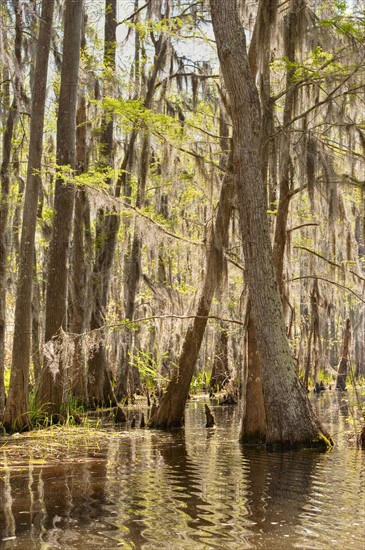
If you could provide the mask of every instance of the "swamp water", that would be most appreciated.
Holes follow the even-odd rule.
[[[185,430],[166,433],[143,429],[110,431],[57,428],[36,434],[0,439],[0,549],[96,549],[111,550],[119,548],[186,550],[259,548],[272,550],[301,549],[348,549],[365,550],[365,452],[357,449],[348,439],[351,430],[346,419],[349,415],[347,397],[333,392],[327,392],[314,400],[314,405],[336,442],[335,450],[324,455],[308,451],[280,453],[269,453],[259,448],[243,448],[237,443],[239,407],[211,407],[218,427],[214,429],[205,429],[204,400],[198,399],[188,404]]]

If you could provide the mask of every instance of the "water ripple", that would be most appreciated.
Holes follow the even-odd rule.
[[[16,470],[3,468],[0,485],[0,547],[5,549],[44,550],[50,548],[87,550],[91,547],[108,549],[127,548],[170,550],[242,549],[251,548],[287,550],[293,548],[317,550],[352,548],[359,550],[365,545],[364,487],[365,483],[364,453],[341,443],[331,454],[321,455],[311,452],[293,453],[268,453],[263,449],[241,447],[238,442],[238,408],[214,407],[218,429],[205,430],[203,403],[195,403],[188,408],[185,430],[174,433],[163,433],[145,430],[115,434],[95,451],[76,464],[61,463],[54,466],[22,463]],[[336,402],[330,411],[338,411]]]

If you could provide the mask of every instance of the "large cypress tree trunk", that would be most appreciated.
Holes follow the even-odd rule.
[[[261,152],[261,115],[258,93],[250,71],[247,54],[245,34],[239,19],[235,0],[227,0],[224,4],[219,0],[210,0],[214,33],[216,38],[219,58],[226,87],[230,96],[233,127],[235,185],[239,211],[247,280],[251,302],[261,369],[267,424],[267,446],[290,447],[301,445],[313,445],[325,447],[331,444],[312,409],[305,391],[301,385],[295,371],[287,338],[280,297],[275,275],[266,208],[266,200],[262,177]]]
[[[242,418],[239,438],[242,443],[263,443],[266,439],[266,419],[265,406],[262,388],[262,384],[261,371],[257,346],[257,341],[254,324],[250,310],[250,306],[248,306],[248,317],[246,337],[246,358],[243,402],[242,413]]]
[[[63,330],[67,329],[67,306],[69,245],[72,225],[75,191],[74,185],[65,182],[62,172],[58,175],[56,182],[54,205],[54,217],[52,235],[50,247],[47,283],[46,306],[45,341],[47,346],[52,346],[54,338]],[[82,23],[83,0],[66,0],[60,94],[57,124],[57,147],[56,160],[57,166],[65,168],[69,166],[72,170],[76,169],[76,111]],[[57,369],[45,356],[41,378],[36,397],[38,405],[46,406],[50,413],[59,413],[64,400],[64,392],[69,391],[65,386],[65,366],[61,358]]]
[[[260,0],[258,7],[257,16],[249,51],[249,63],[253,79],[257,79],[258,73],[260,84],[260,99],[262,111],[262,136],[261,140],[262,148],[261,160],[263,183],[266,192],[270,147],[271,142],[270,138],[273,130],[273,105],[270,94],[270,74],[271,40],[272,31],[276,17],[278,1],[274,0],[270,2]],[[245,344],[245,357],[242,417],[241,421],[240,438],[241,442],[264,442],[266,438],[266,417],[262,389],[261,370],[257,348],[256,335],[250,307],[249,305]]]

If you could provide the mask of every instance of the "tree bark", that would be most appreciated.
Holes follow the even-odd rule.
[[[119,215],[112,213],[106,213],[102,209],[98,212],[97,229],[97,238],[94,267],[92,277],[92,283],[93,303],[91,315],[91,330],[99,330],[100,338],[97,346],[89,360],[88,385],[89,401],[92,406],[100,405],[104,402],[107,406],[117,404],[111,380],[111,373],[107,365],[107,356],[104,343],[102,330],[105,323],[105,316],[107,307],[111,273],[116,243],[120,222]],[[117,7],[116,0],[105,0],[104,49],[104,69],[107,74],[107,78],[111,78],[116,68],[116,49]],[[102,164],[106,167],[114,167],[114,123],[112,113],[104,113],[102,124],[103,129],[100,141],[102,158]],[[108,183],[111,192],[112,183],[110,179]],[[103,95],[107,95],[106,89]]]
[[[284,55],[290,64],[286,74],[286,92],[283,119],[283,126],[280,143],[279,152],[279,201],[275,229],[273,253],[277,279],[282,300],[283,308],[286,308],[286,296],[283,276],[284,274],[284,259],[287,236],[287,224],[290,202],[293,195],[293,191],[291,183],[291,156],[290,152],[291,140],[290,124],[293,114],[295,103],[296,86],[293,82],[293,77],[296,71],[295,60],[295,52],[297,43],[298,29],[298,21],[300,12],[303,8],[303,0],[290,0],[289,5],[288,13],[284,18]]]
[[[8,247],[8,231],[9,201],[11,178],[11,155],[14,130],[18,113],[18,104],[19,100],[21,83],[20,78],[22,35],[21,2],[14,2],[15,18],[15,56],[18,66],[16,69],[16,75],[14,79],[14,97],[8,113],[3,138],[2,162],[0,171],[1,185],[0,226],[0,419],[3,418],[3,423],[7,430],[9,411],[14,407],[17,409],[17,398],[13,397],[13,393],[16,388],[13,381],[12,388],[10,388],[7,403],[7,408],[4,412],[5,399],[4,382],[5,354],[6,318],[6,283]],[[28,408],[24,408],[24,403],[27,399],[23,393],[28,391],[27,380],[24,380],[24,384],[19,387],[19,397],[21,397],[23,406],[20,414],[26,412]],[[19,416],[19,410],[14,410],[11,414],[11,419],[14,420]],[[27,418],[25,418],[25,425],[29,424]],[[22,428],[22,420],[20,417],[20,424]]]
[[[271,137],[273,130],[273,102],[270,95],[271,86],[270,79],[271,36],[277,13],[278,0],[268,1],[260,0],[255,25],[248,55],[250,67],[253,79],[260,81],[260,99],[262,111],[261,160],[263,184],[267,194],[268,190],[268,177],[269,155],[272,142]],[[266,435],[266,417],[263,397],[260,365],[257,348],[256,336],[251,311],[251,306],[248,306],[248,314],[247,331],[245,341],[245,356],[246,360],[243,393],[243,401],[240,440],[244,442],[264,442]]]
[[[34,385],[36,388],[40,378],[42,365],[41,336],[41,300],[40,281],[38,280],[37,265],[37,258],[35,253],[34,262],[34,278],[32,288],[31,315],[31,355],[33,367]]]
[[[93,250],[90,235],[90,211],[85,189],[82,187],[77,190],[75,198],[75,210],[73,224],[72,265],[72,273],[70,287],[70,303],[69,308],[70,330],[74,335],[74,352],[71,376],[71,391],[73,396],[79,404],[86,405],[88,401],[87,392],[87,358],[83,334],[89,325],[90,315],[90,281],[91,275],[90,260]],[[77,173],[86,173],[89,165],[86,128],[87,122],[87,114],[85,94],[85,90],[80,88],[76,118],[76,155]],[[82,50],[86,47],[85,26],[85,15],[81,43]]]
[[[267,422],[266,442],[268,447],[284,448],[305,445],[326,447],[331,444],[312,409],[306,393],[300,383],[295,371],[287,338],[279,291],[276,280],[266,209],[266,197],[262,178],[261,151],[261,115],[258,93],[251,74],[247,56],[245,34],[239,19],[235,0],[228,0],[224,4],[218,0],[210,0],[214,33],[216,38],[220,63],[226,87],[230,96],[233,127],[235,186],[239,211],[247,280],[252,306],[261,370]]]
[[[48,269],[46,303],[45,342],[49,344],[55,339],[61,330],[67,330],[67,307],[69,246],[71,234],[75,192],[74,184],[66,183],[62,173],[57,176],[55,191],[53,228],[50,248]],[[81,39],[83,0],[66,0],[63,47],[63,56],[61,72],[61,80],[57,126],[57,148],[56,159],[57,165],[66,171],[68,166],[72,170],[76,170],[76,112]],[[65,385],[65,365],[60,360],[58,371],[52,372],[49,362],[45,356],[40,383],[36,396],[37,405],[46,407],[50,413],[59,413],[64,400],[64,393],[69,390]]]
[[[257,346],[257,341],[254,325],[249,305],[248,320],[246,336],[246,363],[245,368],[246,372],[245,389],[243,398],[242,417],[239,440],[243,443],[249,443],[254,444],[266,442],[266,433],[267,429],[266,420],[265,405],[262,387],[261,371]]]

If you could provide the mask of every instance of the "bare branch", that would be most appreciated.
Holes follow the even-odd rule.
[[[308,247],[302,246],[294,246],[294,248],[307,251],[308,252],[323,260],[329,264],[335,267],[339,268],[343,267],[341,265],[337,263],[332,261],[318,253]]]
[[[365,304],[365,300],[359,295],[354,291],[348,287],[335,281],[332,281],[328,279],[314,275],[308,275],[306,276],[302,276],[289,279],[289,282],[293,282],[298,281],[305,279],[313,279],[320,280],[338,287],[343,289],[349,292],[355,296],[359,301]]]
[[[317,222],[313,222],[309,223],[304,223],[300,225],[287,229],[287,233],[289,233],[302,228],[304,227],[313,226],[317,226],[321,225]]]

